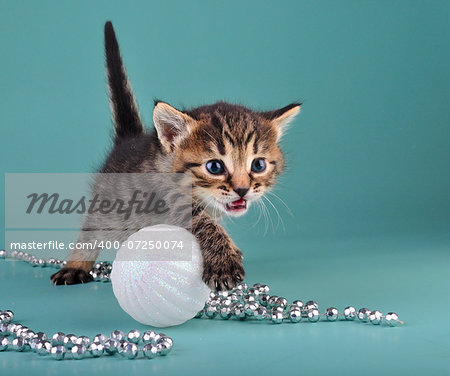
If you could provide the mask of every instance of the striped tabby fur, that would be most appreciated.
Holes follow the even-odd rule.
[[[148,132],[144,130],[135,99],[124,68],[112,24],[107,21],[105,28],[106,62],[111,106],[115,129],[114,145],[100,173],[190,172],[192,176],[192,222],[189,229],[199,242],[203,256],[203,279],[213,290],[229,289],[244,279],[245,274],[242,263],[242,253],[219,223],[221,217],[228,215],[238,216],[244,214],[253,202],[260,199],[276,182],[277,178],[283,171],[284,161],[279,142],[287,126],[300,111],[300,103],[294,103],[273,111],[263,112],[223,102],[187,110],[179,110],[162,101],[156,101],[153,114],[154,128]],[[73,284],[91,281],[89,271],[99,253],[74,252],[67,266],[51,277],[54,284]],[[211,160],[220,162],[225,168],[222,174],[211,174],[205,166]],[[261,172],[252,171],[252,162],[258,158],[264,159],[265,170]],[[152,224],[150,218],[141,218],[139,223],[141,228]],[[90,235],[82,230],[79,241],[89,241]],[[86,218],[84,230],[95,218]]]

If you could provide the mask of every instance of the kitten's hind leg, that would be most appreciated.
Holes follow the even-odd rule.
[[[89,273],[93,265],[94,261],[69,261],[66,266],[56,273],[51,276],[51,282],[56,285],[70,285],[83,283],[87,283],[93,281],[93,277]]]
[[[88,250],[74,250],[71,254],[68,263],[59,271],[51,276],[51,282],[56,285],[70,285],[90,282],[93,281],[93,277],[89,273],[100,252],[100,249],[93,248]],[[84,236],[83,232],[81,236]]]

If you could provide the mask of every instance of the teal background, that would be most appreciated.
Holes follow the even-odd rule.
[[[163,360],[130,362],[113,358],[58,363],[29,354],[0,353],[0,369],[12,373],[58,374],[152,372],[159,374],[213,374],[294,372],[366,374],[442,374],[450,372],[449,313],[450,222],[449,31],[448,25],[450,1],[257,1],[235,2],[203,1],[77,1],[0,1],[0,116],[1,128],[0,167],[2,172],[92,172],[104,159],[111,133],[103,61],[103,23],[109,19],[114,23],[124,58],[145,122],[150,125],[153,98],[157,97],[177,106],[194,106],[222,99],[266,110],[297,100],[304,100],[303,110],[283,141],[289,165],[276,193],[287,205],[270,196],[282,219],[281,223],[270,205],[272,223],[257,222],[258,211],[226,224],[244,254],[248,282],[270,283],[273,293],[291,298],[316,299],[322,308],[333,305],[340,309],[348,305],[397,311],[407,325],[394,329],[347,322],[273,326],[248,322],[193,320],[181,326],[164,330],[176,343],[172,354]],[[15,310],[19,321],[37,330],[74,332],[88,335],[120,329],[144,328],[123,313],[113,297],[110,285],[96,284],[66,288],[49,285],[50,270],[36,270],[18,263],[0,262],[0,308]]]

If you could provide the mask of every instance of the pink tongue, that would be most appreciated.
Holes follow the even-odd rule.
[[[245,200],[241,198],[241,199],[236,200],[231,203],[232,206],[237,206],[244,205],[245,201]]]

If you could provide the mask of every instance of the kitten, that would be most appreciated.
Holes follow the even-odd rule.
[[[181,111],[162,101],[156,101],[153,113],[154,129],[148,134],[144,129],[132,90],[127,78],[112,24],[107,21],[105,29],[106,62],[111,106],[115,129],[114,145],[100,173],[141,173],[145,172],[188,173],[192,176],[192,205],[189,209],[192,221],[189,229],[197,239],[203,256],[203,280],[212,288],[218,290],[229,289],[243,280],[245,274],[242,262],[242,253],[218,221],[224,216],[242,216],[253,202],[258,200],[274,185],[284,166],[284,159],[278,144],[286,127],[300,111],[300,103],[293,103],[280,109],[266,112],[254,111],[242,106],[222,102]],[[95,251],[88,256],[81,251],[74,251],[67,265],[50,278],[54,284],[75,284],[92,281],[90,270],[99,252]],[[87,218],[79,238],[80,242],[89,238],[89,224],[93,219]],[[143,228],[152,222],[149,218],[141,218],[137,226]]]

